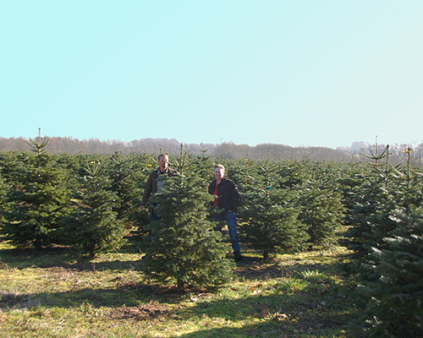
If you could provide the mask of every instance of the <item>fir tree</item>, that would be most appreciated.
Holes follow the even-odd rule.
[[[281,163],[281,167],[277,169],[277,173],[279,177],[278,182],[279,187],[291,190],[297,191],[301,190],[304,181],[310,178],[311,169],[309,163],[304,161],[298,161],[286,160]]]
[[[373,248],[376,263],[373,267],[375,275],[379,277],[376,283],[370,284],[370,299],[368,314],[370,318],[367,322],[371,324],[368,335],[379,337],[383,335],[394,337],[423,337],[423,207],[410,206],[409,213],[396,213],[396,219],[398,226],[392,236],[384,239],[387,244],[386,249]]]
[[[313,248],[321,248],[325,249],[330,248],[337,242],[336,234],[336,230],[340,228],[343,217],[344,208],[342,204],[341,193],[334,190],[328,180],[310,180],[304,189],[299,201],[301,205],[301,212],[299,216],[299,220],[308,226],[307,232],[310,237],[308,241]]]
[[[374,259],[376,257],[371,255],[373,247],[380,249],[386,248],[386,243],[383,238],[391,235],[396,228],[397,224],[395,220],[394,214],[399,207],[398,202],[402,194],[396,187],[397,180],[393,170],[389,165],[389,145],[380,156],[372,153],[372,157],[375,161],[364,180],[362,186],[356,190],[356,194],[355,198],[356,204],[351,215],[351,223],[354,225],[348,229],[347,236],[350,239],[348,247],[354,251],[351,257],[353,261],[351,269],[360,271],[363,278],[371,279],[375,278],[371,269],[364,270],[363,267],[370,267],[375,264]],[[385,163],[379,162],[383,159],[387,159]]]
[[[149,232],[145,228],[150,222],[150,218],[148,213],[140,209],[140,206],[144,189],[150,173],[152,169],[157,165],[157,159],[150,155],[144,154],[139,154],[134,157],[134,162],[135,172],[132,173],[136,186],[137,195],[135,197],[132,201],[133,207],[132,212],[128,214],[128,220],[133,223],[134,228],[133,233],[141,239]],[[149,244],[141,240],[139,243],[142,251],[146,250],[145,244]]]
[[[257,250],[263,251],[263,259],[268,259],[270,252],[280,251],[301,250],[305,242],[308,238],[306,231],[306,226],[297,219],[301,209],[297,206],[296,196],[295,192],[287,189],[279,189],[280,183],[277,179],[279,175],[275,175],[276,167],[270,164],[269,158],[264,167],[259,168],[257,175],[250,175],[248,179],[251,185],[249,190],[243,194],[243,204],[241,213],[244,224],[241,230],[245,237],[245,241]]]
[[[116,193],[118,197],[118,201],[113,208],[113,209],[117,214],[118,219],[127,222],[129,218],[129,213],[136,211],[137,207],[139,207],[132,202],[141,194],[137,184],[140,178],[140,168],[138,167],[133,155],[125,156],[119,152],[115,152],[115,154],[111,156],[111,167],[109,170],[109,175],[111,179],[111,185],[110,190]]]
[[[176,279],[179,290],[188,284],[199,285],[216,285],[229,281],[231,270],[231,263],[225,259],[226,245],[220,241],[221,233],[213,231],[214,223],[208,220],[208,209],[206,205],[212,200],[212,196],[207,193],[206,182],[199,177],[193,166],[195,162],[189,160],[186,153],[184,157],[181,150],[180,160],[174,162],[179,173],[177,176],[162,175],[159,179],[165,181],[165,185],[161,192],[153,196],[153,201],[158,204],[155,210],[161,219],[151,223],[147,228],[152,233],[144,261],[144,272],[151,278],[163,281],[170,279]]]
[[[29,246],[33,245],[38,249],[44,246],[48,246],[54,243],[61,243],[62,241],[60,228],[62,219],[69,211],[66,205],[68,198],[68,194],[65,183],[65,172],[56,166],[51,156],[45,152],[45,148],[49,141],[47,140],[37,142],[31,139],[30,146],[35,155],[30,155],[25,153],[21,154],[23,165],[22,169],[14,172],[12,181],[20,182],[16,189],[9,192],[7,201],[11,203],[10,211],[4,214],[6,220],[1,230],[4,238],[11,241],[15,246]]]
[[[81,247],[83,251],[92,257],[99,253],[119,249],[124,243],[124,231],[122,223],[117,218],[117,213],[113,211],[113,207],[116,203],[118,199],[117,195],[113,192],[109,190],[111,185],[110,179],[103,172],[101,164],[97,161],[93,161],[87,164],[86,175],[79,177],[81,184],[80,188],[75,192],[73,201],[75,202],[74,210],[64,221],[69,244]]]
[[[345,165],[340,174],[338,181],[340,185],[340,189],[343,195],[342,198],[342,202],[345,208],[344,224],[348,225],[352,225],[353,214],[353,210],[356,204],[361,202],[361,193],[360,195],[361,186],[364,184],[367,170],[363,167],[363,163],[350,163]]]

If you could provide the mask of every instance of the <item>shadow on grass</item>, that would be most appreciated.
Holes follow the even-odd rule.
[[[142,254],[139,254],[140,260],[132,261],[118,261],[120,260],[99,262],[86,256],[82,255],[79,249],[66,246],[57,246],[53,247],[38,249],[22,249],[12,248],[0,249],[0,264],[6,265],[10,268],[15,268],[22,269],[31,267],[48,268],[58,267],[68,269],[82,271],[109,270],[124,270],[138,266],[141,261]],[[116,253],[123,254],[135,254],[139,253],[137,246],[129,241]]]
[[[322,288],[320,281],[294,280],[287,283],[281,283],[270,289],[264,285],[260,285],[248,294],[240,290],[244,297],[236,299],[218,299],[208,300],[206,295],[199,295],[195,307],[182,309],[176,313],[183,318],[193,318],[201,322],[205,329],[192,333],[183,335],[183,337],[232,337],[259,336],[276,337],[287,334],[295,336],[299,334],[307,334],[321,336],[328,336],[340,334],[340,336],[354,336],[355,328],[350,326],[351,320],[355,317],[357,308],[355,292],[347,286],[339,286],[329,282]],[[270,290],[271,294],[263,294]],[[246,325],[247,321],[254,324]],[[261,293],[255,293],[258,289]],[[237,326],[242,328],[232,328]]]
[[[180,294],[175,287],[155,286],[144,284],[122,283],[121,287],[96,289],[86,288],[73,291],[33,293],[15,295],[0,292],[0,309],[24,309],[33,310],[39,308],[81,308],[86,314],[100,308],[107,311],[106,317],[115,320],[157,320],[162,322],[170,320],[185,322],[186,320],[197,322],[201,330],[183,335],[183,337],[214,337],[261,336],[276,337],[286,335],[311,334],[319,336],[327,336],[343,332],[341,336],[353,336],[353,331],[348,324],[354,316],[356,307],[353,291],[346,286],[330,285],[324,292],[318,283],[294,280],[288,283],[276,284],[271,290],[264,285],[260,285],[254,290],[261,290],[260,293],[238,290],[241,296],[236,299],[218,298],[218,293],[212,294],[200,289],[190,289],[188,293]],[[195,306],[180,306],[182,301],[189,301],[191,296]],[[271,294],[263,294],[270,290]],[[233,328],[234,324],[241,328]]]
[[[19,294],[0,293],[0,308],[32,309],[41,306],[45,308],[82,308],[88,312],[98,308],[106,308],[108,319],[117,320],[197,321],[201,330],[183,335],[181,337],[228,337],[265,336],[269,337],[306,335],[354,337],[354,331],[348,324],[362,305],[358,303],[356,294],[347,282],[343,285],[338,285],[329,278],[321,278],[319,274],[301,275],[301,271],[318,271],[323,274],[335,269],[336,261],[330,263],[316,256],[311,260],[290,258],[286,261],[279,260],[265,261],[259,258],[247,256],[234,270],[235,275],[249,281],[274,279],[270,290],[266,283],[254,285],[254,293],[249,284],[242,286],[242,290],[231,289],[239,294],[239,298],[221,298],[218,291],[209,294],[206,290],[187,289],[185,294],[179,293],[175,287],[142,284],[133,281],[115,280],[121,276],[112,275],[113,288],[79,288],[65,292],[50,292]],[[59,270],[70,269],[82,271],[92,271],[109,269],[119,271],[138,267],[139,261],[87,263],[67,263],[74,261],[73,252],[67,248],[53,248],[40,252],[28,251],[0,250],[0,256],[3,263],[16,265],[23,260],[23,267],[35,264]],[[191,299],[195,302],[194,307],[180,306],[183,302]]]
[[[181,293],[177,291],[176,287],[156,286],[131,282],[124,282],[119,284],[120,286],[116,288],[101,288],[97,289],[87,288],[62,292],[49,292],[18,294],[7,293],[0,291],[0,309],[10,308],[17,309],[31,309],[40,306],[47,308],[55,307],[68,309],[78,307],[88,303],[93,308],[106,307],[113,308],[133,306],[137,306],[141,304],[146,304],[152,301],[162,303],[172,303],[181,297]]]
[[[341,266],[338,262],[332,262],[328,263],[326,259],[318,257],[313,257],[312,261],[304,259],[292,259],[284,261],[280,259],[263,260],[263,259],[251,256],[244,256],[243,262],[238,262],[234,272],[235,275],[249,281],[257,280],[264,280],[278,278],[291,278],[297,276],[299,272],[306,270],[332,273]]]

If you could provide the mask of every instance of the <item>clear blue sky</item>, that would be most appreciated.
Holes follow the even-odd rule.
[[[0,137],[32,137],[37,135],[40,126],[42,135],[107,140],[119,139],[123,141],[145,138],[174,138],[183,143],[211,143],[230,142],[253,145],[264,143],[275,143],[293,146],[349,146],[355,141],[374,143],[377,134],[379,143],[422,143],[423,136],[423,1],[355,1],[323,0],[293,1],[273,0],[153,1],[19,1],[3,0],[0,5]]]

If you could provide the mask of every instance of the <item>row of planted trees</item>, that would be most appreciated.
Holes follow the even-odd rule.
[[[149,171],[157,167],[155,157],[144,154],[123,155],[116,153],[110,156],[72,155],[49,155],[45,150],[46,143],[32,141],[32,153],[2,153],[0,159],[2,182],[2,220],[1,232],[2,238],[17,246],[39,248],[55,244],[78,245],[91,255],[121,246],[125,230],[136,226],[142,235],[146,232],[145,226],[149,223],[148,215],[138,208]],[[326,172],[332,172],[331,166],[323,167],[313,163],[289,161],[284,162],[256,161],[230,161],[218,159],[227,166],[227,175],[237,183],[242,194],[243,203],[238,215],[241,221],[243,238],[255,248],[263,252],[264,258],[268,258],[270,252],[280,250],[298,250],[307,247],[328,247],[335,242],[334,230],[342,224],[343,212],[342,197],[336,182],[331,185],[330,175],[326,176]],[[173,159],[173,165],[182,174],[177,178],[186,177],[193,189],[186,191],[184,198],[192,203],[197,200],[196,193],[207,193],[207,186],[213,179],[213,160],[205,156],[193,156],[181,153],[181,159]],[[207,206],[210,196],[206,194],[207,199],[200,202]],[[200,216],[210,216],[210,209]],[[174,197],[179,203],[185,199]],[[193,209],[199,211],[198,202]],[[178,187],[181,192],[186,188]],[[186,205],[181,210],[188,210]],[[326,212],[330,206],[331,212]]]
[[[405,336],[403,332],[410,332],[410,336],[422,333],[422,282],[423,278],[422,231],[422,173],[410,167],[402,168],[389,166],[389,147],[381,154],[372,154],[374,165],[358,163],[316,163],[304,161],[266,161],[211,159],[206,156],[192,156],[182,152],[178,158],[171,158],[171,166],[180,173],[174,177],[165,177],[165,189],[162,194],[154,196],[161,219],[151,227],[147,214],[139,209],[139,202],[149,171],[157,167],[155,157],[144,154],[101,156],[75,155],[50,155],[45,152],[45,143],[32,142],[33,154],[21,153],[1,153],[0,201],[2,209],[1,236],[15,245],[40,247],[57,244],[81,247],[85,253],[92,256],[99,252],[118,249],[124,242],[124,237],[131,229],[145,240],[142,250],[146,253],[143,266],[144,271],[150,278],[162,281],[174,279],[180,288],[187,284],[214,285],[227,281],[230,277],[231,263],[225,257],[227,248],[220,233],[212,231],[215,225],[210,219],[211,210],[208,205],[212,197],[207,194],[207,186],[213,179],[213,163],[220,162],[227,168],[226,175],[238,184],[242,197],[242,205],[238,211],[239,231],[242,242],[257,250],[267,259],[272,253],[316,249],[329,249],[337,243],[337,231],[344,225],[348,228],[346,245],[352,250],[351,263],[346,266],[347,270],[363,280],[363,295],[369,299],[366,329],[377,336],[384,332]]]

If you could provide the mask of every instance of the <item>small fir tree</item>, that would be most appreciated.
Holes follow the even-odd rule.
[[[43,246],[48,246],[54,243],[61,243],[63,239],[61,237],[61,219],[70,212],[66,204],[68,199],[68,193],[65,183],[66,172],[58,168],[50,155],[46,153],[45,148],[50,140],[46,139],[42,143],[40,138],[39,142],[30,139],[31,150],[36,154],[32,155],[24,153],[19,156],[23,162],[22,169],[14,172],[11,180],[20,184],[8,192],[8,200],[11,204],[10,210],[4,214],[6,220],[1,230],[4,239],[9,240],[16,246],[35,246],[38,250]]]
[[[111,156],[111,167],[109,170],[109,175],[111,179],[111,185],[110,190],[116,193],[118,197],[118,201],[112,209],[117,213],[117,218],[126,223],[128,222],[130,213],[135,212],[138,206],[136,206],[133,202],[141,193],[137,183],[140,177],[140,168],[138,167],[133,155],[125,156],[120,152],[115,152],[115,154]]]
[[[128,220],[134,225],[133,232],[140,240],[138,242],[142,251],[146,250],[145,244],[149,244],[142,240],[143,236],[145,236],[148,232],[145,228],[150,222],[150,218],[148,213],[141,210],[140,206],[144,189],[150,173],[152,169],[156,169],[157,163],[157,158],[151,155],[143,154],[138,154],[134,156],[134,166],[135,168],[132,173],[136,186],[137,195],[135,197],[132,201],[133,207],[132,211],[127,216]]]
[[[306,232],[307,226],[302,223],[297,219],[301,209],[297,206],[296,196],[295,192],[287,189],[282,189],[278,188],[280,184],[277,179],[278,175],[275,175],[276,167],[270,164],[269,158],[265,165],[259,169],[258,173],[249,176],[250,189],[243,194],[243,205],[241,209],[241,213],[244,223],[241,229],[246,242],[250,244],[255,249],[263,252],[263,258],[268,260],[270,252],[281,251],[297,251],[302,249],[308,237]]]
[[[88,254],[92,257],[101,252],[105,252],[119,249],[124,243],[124,229],[121,221],[117,219],[117,213],[113,211],[113,207],[116,203],[118,199],[116,193],[110,191],[111,182],[108,176],[103,173],[101,164],[97,161],[93,161],[87,164],[86,175],[79,177],[81,185],[79,189],[74,193],[74,200],[75,205],[74,210],[64,221],[66,228],[66,233],[69,240],[69,244],[81,247],[84,253]]]
[[[343,168],[337,181],[340,185],[340,189],[342,192],[342,202],[345,209],[344,223],[347,225],[352,225],[353,214],[355,205],[361,202],[362,195],[360,193],[362,184],[364,184],[367,170],[363,165],[363,163],[354,163],[352,162],[348,164],[345,164]]]
[[[175,279],[180,290],[187,284],[200,285],[217,285],[228,281],[231,275],[231,263],[225,258],[226,250],[226,245],[220,241],[221,233],[213,231],[214,223],[208,220],[208,209],[206,205],[212,200],[212,196],[207,193],[206,183],[196,172],[193,167],[194,162],[188,158],[186,153],[184,157],[181,150],[180,160],[175,162],[178,175],[170,177],[163,175],[159,179],[165,181],[165,186],[161,192],[153,196],[153,200],[157,205],[155,211],[160,216],[160,220],[153,222],[146,227],[153,235],[148,239],[149,243],[143,262],[143,269],[148,277],[164,282],[168,279]]]
[[[341,193],[333,190],[328,182],[320,180],[311,180],[304,189],[299,202],[301,206],[301,212],[298,219],[303,223],[308,225],[307,233],[310,236],[308,242],[314,249],[327,249],[332,247],[337,241],[336,234],[336,230],[340,228],[343,220],[343,213],[344,209],[341,198]]]

